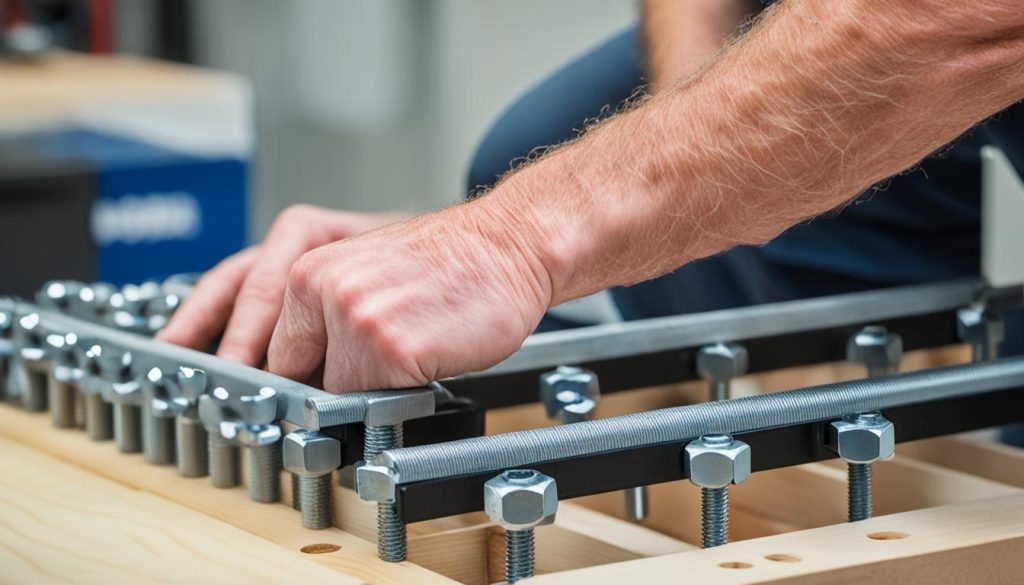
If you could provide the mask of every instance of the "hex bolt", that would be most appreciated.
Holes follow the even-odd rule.
[[[142,452],[142,438],[141,407],[125,403],[116,403],[114,407],[114,434],[115,442],[119,451],[126,454]]]
[[[281,444],[279,440],[264,444],[248,445],[249,461],[249,494],[251,500],[262,503],[272,503],[280,500],[280,472],[282,465]]]
[[[75,410],[76,390],[69,382],[58,380],[52,371],[48,375],[48,388],[51,419],[54,426],[58,428],[74,428],[76,424]]]
[[[103,351],[103,347],[94,341],[79,339],[74,351],[76,364],[82,373],[78,383],[78,389],[83,398],[83,423],[87,436],[94,441],[100,441],[111,440],[114,436],[113,423],[113,404],[104,400],[103,393],[106,383],[102,378],[99,366],[99,359]]]
[[[960,309],[957,313],[957,328],[960,339],[964,342],[970,344],[972,351],[972,362],[978,362],[992,360],[998,357],[999,347],[1005,337],[1005,324],[1001,317],[992,311],[979,307],[970,306]]]
[[[884,326],[866,326],[850,337],[847,346],[847,360],[863,364],[867,370],[868,376],[873,378],[893,374],[898,371],[903,351],[902,337],[895,333],[889,333]]]
[[[332,510],[331,495],[333,487],[332,476],[333,471],[341,466],[341,441],[317,431],[296,430],[286,435],[283,441],[283,458],[285,467],[296,481],[293,485],[293,501],[299,502],[298,508],[301,512],[303,527],[310,529],[325,529],[332,525]]]
[[[727,435],[707,435],[689,443],[684,450],[684,466],[692,483],[701,488],[702,518],[702,539],[703,547],[708,548],[727,544],[729,522],[728,485],[741,483],[749,477],[751,468],[750,448],[746,443],[736,440]]]
[[[484,510],[493,522],[505,529],[506,552],[505,567],[505,579],[510,585],[534,575],[535,546],[534,541],[534,527],[554,522],[558,506],[557,485],[554,479],[533,470],[519,469],[506,471],[484,483]]]
[[[175,452],[177,443],[175,436],[176,425],[173,415],[158,410],[151,400],[147,400],[144,404],[142,410],[142,427],[143,449],[144,458],[150,463],[156,465],[170,465],[175,463],[176,456]]]
[[[872,471],[871,466],[875,461],[889,459],[894,455],[895,437],[893,424],[877,412],[865,412],[847,416],[830,424],[830,445],[848,465],[848,520],[853,522],[870,518],[872,514]]]
[[[748,369],[748,355],[746,349],[741,345],[733,343],[718,343],[702,347],[698,352],[696,359],[696,373],[709,382],[709,397],[710,401],[725,400],[729,398],[731,382],[733,378],[746,374]]]
[[[114,404],[114,439],[121,453],[137,453],[142,451],[142,405],[143,397],[141,382],[133,378],[131,370],[133,359],[131,353],[113,348],[101,348],[96,361],[99,371],[105,382],[102,393],[104,399]]]
[[[109,440],[114,437],[113,410],[113,405],[103,400],[102,395],[98,393],[86,393],[85,400],[85,430],[89,438],[94,441],[102,441]]]
[[[381,559],[388,562],[400,562],[405,560],[407,555],[407,541],[406,528],[398,513],[397,504],[393,502],[377,502],[378,554]],[[364,449],[363,458],[364,462],[369,462],[378,454],[387,449],[402,447],[403,442],[403,423],[391,425],[366,425],[364,435]]]

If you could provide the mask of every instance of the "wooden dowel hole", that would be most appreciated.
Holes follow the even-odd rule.
[[[790,554],[778,553],[772,553],[774,554],[769,554],[764,557],[767,560],[776,562],[791,563],[800,562],[802,559],[798,556]]]
[[[911,536],[907,533],[895,531],[882,531],[870,533],[866,536],[873,540],[880,540],[884,541],[891,540],[898,540]]]
[[[335,552],[343,548],[339,545],[327,543],[316,543],[303,546],[300,550],[301,552],[309,554],[321,554]]]
[[[754,566],[750,563],[736,561],[732,562],[724,562],[717,565],[722,568],[731,569],[748,569]]]

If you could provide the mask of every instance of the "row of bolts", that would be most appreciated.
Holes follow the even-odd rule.
[[[323,433],[298,429],[284,436],[273,422],[276,400],[273,389],[263,388],[241,407],[265,411],[265,424],[254,425],[225,419],[229,395],[221,387],[208,392],[203,371],[184,367],[170,375],[153,368],[140,380],[130,380],[131,356],[68,336],[48,336],[34,360],[27,360],[29,384],[20,398],[28,410],[46,410],[48,402],[55,427],[82,427],[93,440],[115,439],[121,453],[143,452],[153,464],[174,464],[185,478],[210,475],[215,488],[239,486],[239,446],[248,447],[250,458],[250,498],[261,503],[280,500],[279,474],[282,464],[292,473],[293,502],[306,528],[321,529],[331,526],[331,473],[341,465],[341,442]],[[506,531],[506,579],[510,584],[534,574],[533,527],[553,522],[558,501],[555,480],[534,470],[509,470],[485,483],[485,512]],[[742,483],[750,474],[750,446],[727,435],[700,436],[685,447],[683,464],[692,483],[701,489],[703,547],[726,545],[729,519],[728,485]],[[852,522],[872,517],[872,462],[893,456],[893,424],[876,412],[854,413],[831,424],[828,444],[848,463],[848,518]],[[84,315],[68,308],[89,304],[93,319],[137,332],[156,332],[180,301],[179,292],[128,296],[149,299],[145,302],[114,303],[115,310],[100,310],[104,303],[84,301],[106,297],[93,286],[50,283],[37,300],[42,306]],[[582,368],[563,366],[540,377],[540,398],[549,416],[567,424],[593,419],[600,393],[596,374]],[[847,347],[848,360],[864,364],[871,378],[896,372],[902,353],[902,338],[875,325],[853,334]],[[696,372],[708,381],[711,401],[728,399],[732,379],[747,373],[747,351],[739,344],[717,343],[698,350]],[[1003,336],[1001,319],[981,307],[968,307],[957,312],[960,339],[971,345],[974,362],[994,358]],[[405,528],[393,503],[378,503],[378,549],[382,560],[403,561],[406,555]],[[366,428],[363,459],[367,462],[380,452],[402,446],[402,424]],[[641,486],[626,491],[626,512],[631,521],[641,521],[647,516],[647,487]],[[17,326],[30,331],[39,321],[31,314],[14,323],[0,315],[0,336]],[[873,441],[865,451],[864,437]],[[513,507],[502,504],[511,500],[519,503]]]

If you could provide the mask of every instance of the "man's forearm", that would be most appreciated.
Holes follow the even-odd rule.
[[[644,0],[643,5],[643,33],[650,79],[655,89],[660,90],[692,75],[716,52],[721,48],[740,23],[750,12],[756,0]]]
[[[709,69],[686,85],[658,95],[507,178],[492,193],[461,211],[470,214],[474,204],[489,216],[502,218],[543,263],[550,279],[552,305],[611,286],[631,284],[663,274],[686,263],[739,245],[764,243],[793,224],[839,206],[873,184],[908,167],[982,120],[1024,96],[1024,13],[1015,0],[963,3],[951,0],[836,1],[788,0],[769,14],[749,35],[723,53]]]

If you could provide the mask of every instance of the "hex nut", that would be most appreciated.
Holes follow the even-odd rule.
[[[894,455],[895,443],[894,425],[878,413],[866,413],[845,417],[841,420],[833,422],[830,426],[832,445],[841,458],[848,463],[858,463],[865,464],[890,458]]]
[[[847,345],[847,360],[864,364],[869,370],[884,369],[896,369],[902,357],[903,349],[902,339],[900,335],[888,332],[884,326],[867,326],[851,337]]]
[[[311,476],[318,476],[330,473],[341,466],[341,441],[322,433],[314,431],[298,430],[287,434],[283,441],[283,465],[288,471],[298,475]]]
[[[553,522],[557,511],[558,501],[556,481],[550,477],[531,470],[509,470],[484,483],[484,510],[493,522],[508,530],[525,530],[539,525]]]
[[[705,379],[719,381],[728,380],[746,374],[748,369],[748,354],[746,349],[739,344],[727,343],[718,343],[713,345],[702,347],[698,352],[696,360],[696,368],[698,375]]]
[[[997,315],[990,311],[974,307],[968,307],[957,311],[957,329],[959,338],[966,343],[975,344],[999,344],[1005,339],[1005,328],[1004,321]]]
[[[694,440],[685,447],[684,464],[691,482],[698,487],[707,488],[723,488],[731,483],[738,484],[746,480],[751,472],[751,458],[749,445],[741,441],[734,440],[726,435],[715,435]]]
[[[577,367],[561,366],[540,376],[540,401],[544,404],[547,416],[552,419],[558,417],[568,410],[571,420],[582,420],[591,416],[600,397],[599,381],[597,375],[592,371]]]

